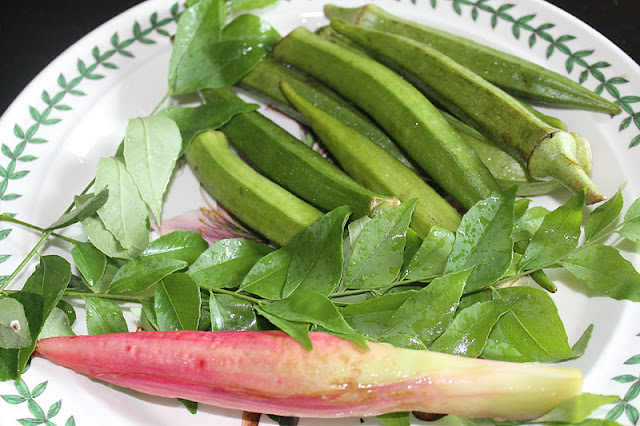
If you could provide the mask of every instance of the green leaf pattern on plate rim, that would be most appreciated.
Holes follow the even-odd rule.
[[[1,151],[4,158],[0,167],[0,200],[6,203],[20,198],[21,194],[10,192],[10,183],[26,176],[30,171],[26,168],[22,169],[21,165],[36,161],[38,157],[28,152],[27,148],[50,142],[38,136],[40,126],[53,126],[62,120],[59,116],[72,109],[62,101],[68,96],[83,96],[87,94],[79,88],[89,80],[97,80],[106,77],[99,72],[100,67],[109,70],[118,70],[118,65],[112,61],[114,57],[135,58],[128,47],[135,43],[144,44],[156,44],[150,36],[154,33],[163,37],[170,37],[170,32],[165,28],[177,21],[180,15],[180,6],[176,3],[171,6],[167,17],[160,19],[156,12],[150,15],[148,26],[144,27],[137,21],[133,24],[131,37],[121,40],[118,33],[114,33],[110,39],[112,48],[102,53],[96,45],[91,51],[93,63],[87,63],[81,59],[77,60],[77,75],[70,79],[62,73],[57,78],[57,92],[53,95],[44,89],[40,96],[46,107],[40,110],[33,106],[29,106],[29,112],[32,122],[26,125],[14,124],[13,131],[16,141],[12,147],[2,143]],[[594,91],[602,96],[608,94],[623,110],[623,118],[619,126],[620,132],[633,125],[638,129],[629,143],[629,149],[640,144],[640,112],[635,112],[632,104],[640,102],[640,96],[622,94],[618,87],[630,81],[621,76],[606,76],[606,69],[611,65],[605,61],[589,62],[589,58],[596,50],[572,50],[570,42],[577,38],[568,34],[556,36],[548,32],[556,25],[552,23],[535,23],[536,14],[530,14],[518,17],[512,14],[517,4],[485,0],[428,0],[434,10],[449,3],[457,15],[463,16],[466,10],[474,22],[483,14],[489,14],[492,29],[502,22],[511,26],[511,33],[517,40],[528,35],[528,44],[531,49],[537,42],[546,43],[546,58],[550,57],[557,52],[566,56],[565,69],[568,75],[580,67],[579,82],[583,84],[593,77],[598,83]],[[6,403],[14,405],[25,403],[33,417],[16,420],[21,424],[43,424],[56,425],[50,420],[60,412],[62,401],[52,404],[46,411],[34,400],[46,390],[47,382],[39,383],[32,391],[22,379],[14,384],[18,395],[0,395]],[[629,386],[625,393],[605,417],[609,420],[617,420],[625,416],[630,424],[636,425],[640,417],[638,408],[634,405],[640,393],[640,376],[622,374],[611,379],[619,384]],[[626,360],[625,366],[635,366],[640,364],[640,353]],[[0,230],[0,242],[11,234],[11,229]],[[65,426],[75,426],[75,420],[71,415],[65,422]],[[12,255],[0,253],[0,265]],[[418,0],[398,0],[410,2],[418,7]]]

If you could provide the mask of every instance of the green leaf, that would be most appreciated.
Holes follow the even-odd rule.
[[[292,258],[292,253],[286,246],[268,254],[256,262],[244,278],[240,286],[241,290],[257,295],[266,299],[276,300],[282,298],[282,291],[286,280],[288,268]]]
[[[585,239],[588,241],[597,236],[615,222],[622,210],[624,201],[620,189],[614,196],[598,207],[588,216],[585,226]]]
[[[640,301],[640,275],[636,270],[632,263],[627,260],[613,247],[597,244],[579,248],[560,263],[575,276],[584,281],[588,287],[594,290],[617,300],[623,300]]]
[[[131,259],[120,268],[113,277],[109,290],[111,292],[123,292],[127,291],[136,292],[142,292],[158,282],[167,276],[173,273],[187,268],[188,264],[182,260],[157,258],[152,257],[146,258],[141,258]]]
[[[81,221],[95,214],[106,202],[109,196],[108,188],[103,188],[98,194],[92,195],[85,199],[71,211],[63,215],[46,229],[48,230],[59,229]]]
[[[208,19],[210,28],[204,32],[201,20],[204,14],[216,15],[217,6],[215,2],[198,2],[194,9],[206,3],[201,12],[188,15],[189,19],[194,22],[188,27],[182,26],[189,42],[185,50],[181,44],[179,50],[184,51],[179,60],[171,60],[176,63],[175,72],[170,72],[170,85],[177,94],[194,92],[201,89],[227,87],[236,83],[260,61],[280,38],[279,34],[267,23],[256,16],[248,14],[240,15],[219,31],[219,22],[214,15]],[[181,22],[177,30],[181,31]]]
[[[465,292],[474,291],[492,284],[504,275],[509,268],[512,259],[513,243],[511,236],[514,220],[515,188],[500,194],[495,194],[477,203],[465,214],[457,231],[453,249],[445,268],[445,273],[449,273],[474,268],[472,273],[467,282]]]
[[[555,362],[575,358],[576,355],[569,344],[565,329],[554,302],[546,291],[537,288],[522,286],[495,290],[498,298],[514,306],[512,310],[500,318],[496,326],[502,333],[506,341],[522,355],[527,361],[544,362]]]
[[[129,331],[120,305],[116,302],[108,299],[88,298],[86,301],[86,312],[87,316],[86,321],[87,331],[89,335],[95,335],[111,333],[124,333]]]
[[[640,243],[640,198],[634,201],[625,214],[624,219],[624,223],[623,227],[619,231],[619,233],[628,239],[637,243]]]
[[[417,293],[411,290],[400,293],[388,294],[383,295],[360,302],[354,303],[340,308],[339,311],[347,323],[357,332],[365,335],[372,340],[376,340],[381,336],[383,331],[387,326],[388,321],[405,302],[405,301]]]
[[[546,216],[549,212],[549,210],[540,206],[535,206],[526,210],[521,217],[516,220],[512,234],[512,238],[514,242],[531,239],[540,227]]]
[[[154,308],[157,318],[157,323],[160,331],[179,330],[196,330],[198,326],[200,315],[201,294],[198,285],[189,275],[182,273],[176,273],[166,277],[157,285],[154,297]]]
[[[174,39],[172,52],[169,64],[169,87],[175,90],[182,62],[186,55],[193,55],[192,51],[196,50],[199,45],[205,45],[212,44],[220,40],[223,25],[226,19],[226,13],[225,2],[222,0],[202,0],[193,6],[188,8],[181,14]]]
[[[411,216],[416,204],[416,199],[401,204],[373,217],[363,228],[353,249],[344,277],[345,287],[349,289],[378,288],[383,288],[388,286],[396,280],[404,262],[403,250],[405,246],[407,230],[411,220]]]
[[[187,230],[177,230],[162,236],[150,243],[141,255],[141,258],[170,259],[182,260],[190,265],[210,246],[199,233]]]
[[[256,312],[251,304],[230,295],[218,294],[211,293],[209,300],[209,307],[211,323],[211,331],[216,331],[229,330],[233,331],[252,330],[258,329]]]
[[[100,218],[97,214],[87,218],[82,221],[82,227],[90,242],[98,249],[107,256],[112,258],[127,259],[135,258],[143,252],[144,248],[132,247],[128,249],[124,249],[120,243],[106,227]]]
[[[231,3],[230,10],[236,12],[245,10],[258,9],[263,8],[273,4],[277,3],[278,0],[233,0]]]
[[[408,280],[422,280],[436,276],[441,275],[444,271],[447,260],[452,251],[455,238],[455,233],[446,229],[434,226],[422,243],[406,269],[403,279]]]
[[[44,307],[42,313],[44,320],[57,304],[66,289],[71,277],[71,268],[69,262],[57,255],[47,255],[40,258],[40,262],[32,275],[28,278],[23,287],[22,292],[33,293],[41,295],[44,299]]]
[[[129,120],[126,130],[124,142],[124,154],[126,169],[132,177],[141,197],[149,207],[157,222],[160,222],[164,195],[182,147],[182,138],[177,124],[167,116],[157,115]]]
[[[513,308],[514,303],[501,300],[495,300],[491,301],[477,303],[459,312],[445,331],[433,344],[429,349],[433,351],[465,356],[474,358],[479,356],[482,352],[490,332],[499,319]]]
[[[335,306],[326,296],[319,293],[303,291],[298,291],[284,299],[267,304],[261,305],[261,312],[266,313],[281,319],[297,323],[307,323],[317,325],[331,332],[353,341],[366,348],[366,344],[361,336],[352,329],[342,316]]]
[[[36,342],[46,317],[44,316],[45,308],[45,296],[23,290],[19,292],[10,294],[8,297],[12,298],[18,301],[23,307],[26,319],[29,325],[29,331],[31,338],[31,342],[29,346],[21,349],[0,349],[0,380],[18,379],[25,370],[28,362],[35,347]],[[50,270],[53,268],[46,268]],[[50,311],[46,314],[49,315]]]
[[[98,289],[97,287],[105,273],[107,262],[106,256],[91,243],[77,243],[71,250],[72,257],[76,266],[89,286],[94,289]]]
[[[205,104],[197,107],[192,107],[170,106],[160,111],[159,114],[169,117],[175,121],[179,128],[182,138],[182,147],[180,152],[184,153],[192,139],[199,133],[205,131],[218,129],[228,122],[236,114],[254,111],[260,106],[258,104],[250,103],[237,99],[238,100],[215,101],[209,101]]]
[[[376,417],[383,422],[385,426],[410,426],[411,422],[410,413],[408,412],[401,412],[399,413],[394,413],[384,414]]]
[[[532,238],[524,254],[520,264],[522,270],[535,269],[551,264],[561,257],[576,248],[580,237],[582,216],[582,209],[584,205],[585,192],[583,191],[576,194],[564,204],[545,216],[543,222]]]
[[[109,188],[109,200],[98,210],[98,214],[106,229],[110,231],[125,251],[134,247],[140,250],[144,250],[148,243],[149,235],[148,208],[143,200],[133,179],[122,161],[112,157],[102,157],[98,163],[95,182],[96,190],[100,191],[104,188]]]
[[[343,238],[344,226],[350,214],[348,206],[341,206],[324,215],[291,239],[284,249],[291,254],[291,261],[288,268],[286,281],[282,290],[282,298],[287,297],[297,290],[317,292],[326,295],[331,294],[339,285],[343,271]]]
[[[559,406],[539,418],[535,419],[535,423],[568,423],[575,424],[583,421],[596,409],[604,405],[614,403],[618,401],[619,397],[615,396],[611,396],[588,393],[583,393],[572,398],[564,402]]]
[[[391,317],[381,335],[382,339],[398,334],[407,335],[416,339],[427,345],[437,339],[448,326],[455,313],[464,289],[467,280],[471,274],[471,270],[467,270],[442,276],[434,280],[427,286],[405,301]]]
[[[286,320],[265,311],[260,307],[256,307],[256,311],[276,327],[287,334],[302,345],[306,350],[313,350],[313,345],[309,333],[309,325],[310,324]]]
[[[44,323],[38,336],[38,340],[43,339],[48,337],[69,336],[75,335],[71,327],[71,324],[68,315],[60,308],[56,307],[51,312]]]
[[[273,249],[264,244],[240,238],[226,239],[217,242],[204,252],[189,268],[187,272],[196,282],[210,288],[232,288],[238,286],[257,261],[272,251]]]
[[[18,301],[12,298],[4,298],[0,299],[0,348],[11,349],[21,349],[29,346],[32,342],[27,319],[22,304]]]

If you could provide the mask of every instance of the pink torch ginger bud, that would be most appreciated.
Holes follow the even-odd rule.
[[[369,343],[369,351],[349,341],[324,333],[311,333],[314,350],[308,351],[282,331],[211,332],[177,331],[172,332],[147,332],[47,338],[38,343],[35,354],[91,377],[153,395],[182,398],[221,407],[286,416],[313,417],[363,417],[393,412],[412,411],[453,414],[463,417],[482,417],[510,419],[532,419],[540,416],[581,392],[582,378],[578,369],[488,361],[417,350],[401,349],[382,343]]]

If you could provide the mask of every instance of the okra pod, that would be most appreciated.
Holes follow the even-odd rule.
[[[578,369],[482,360],[427,351],[397,348],[385,343],[368,342],[368,349],[327,333],[310,332],[313,350],[308,350],[281,331],[172,331],[164,332],[143,332],[48,338],[38,341],[35,355],[99,380],[161,397],[180,398],[220,407],[285,416],[327,418],[362,417],[394,412],[416,411],[472,417],[512,419],[531,419],[539,417],[581,392],[582,376]]]
[[[206,190],[223,206],[250,227],[268,239],[280,245],[284,245],[296,234],[319,218],[323,213],[257,172],[230,150],[227,140],[223,133],[216,131],[209,131],[198,134],[191,143],[185,155],[192,171]]]
[[[541,180],[556,179],[573,191],[587,190],[587,202],[591,204],[599,202],[606,198],[580,166],[576,157],[576,141],[570,133],[551,127],[532,114],[510,95],[500,89],[438,51],[426,45],[402,36],[361,27],[334,19],[331,25],[337,31],[372,51],[386,62],[391,62],[425,84],[423,90],[428,91],[427,96],[476,129],[494,143],[523,162],[533,178]]]
[[[408,167],[415,171],[415,166],[402,152],[391,138],[384,131],[350,103],[322,84],[301,72],[274,61],[267,59],[262,61],[248,74],[240,82],[240,86],[247,89],[253,93],[258,93],[262,98],[266,97],[266,103],[300,122],[305,123],[304,117],[292,107],[281,91],[279,85],[280,81],[286,81],[299,92],[305,94],[306,99],[313,99],[313,104],[339,119],[368,137]]]
[[[387,208],[398,204],[398,200],[373,192],[355,181],[348,175],[311,148],[259,112],[254,111],[236,115],[220,129],[240,153],[270,179],[302,199],[322,210],[332,210],[343,205],[348,205],[356,218],[371,214],[376,208]],[[203,95],[206,101],[217,98],[228,99],[237,99],[237,95],[229,89],[203,91]]]
[[[281,82],[282,90],[289,100],[305,117],[317,135],[349,175],[372,190],[393,195],[403,202],[413,199],[418,199],[412,216],[411,227],[421,238],[425,238],[432,227],[436,225],[453,231],[457,230],[461,219],[456,210],[421,178],[394,158],[386,151],[375,144],[368,138],[331,115],[316,107],[308,100],[299,94],[287,82]]]
[[[356,9],[327,5],[324,10],[327,17],[341,19],[372,29],[400,35],[425,44],[445,54],[454,60],[497,86],[514,95],[543,104],[556,105],[602,112],[616,115],[622,111],[618,105],[605,99],[569,78],[526,60],[457,35],[395,16],[376,5],[369,4]]]
[[[373,59],[352,52],[325,40],[303,27],[299,27],[282,39],[273,49],[273,55],[276,59],[299,68],[317,78],[353,102],[371,116],[407,153],[416,163],[448,193],[468,209],[477,202],[500,190],[498,184],[472,148],[456,133],[433,105],[417,89],[396,73]]]

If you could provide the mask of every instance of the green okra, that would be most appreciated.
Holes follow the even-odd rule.
[[[428,97],[483,134],[491,141],[524,163],[533,178],[541,180],[556,179],[575,192],[587,188],[587,202],[591,204],[599,202],[606,198],[583,170],[576,157],[576,145],[574,137],[569,133],[550,126],[532,114],[510,95],[440,52],[426,45],[402,36],[361,27],[338,20],[332,20],[332,27],[342,34],[362,45],[386,62],[390,62],[423,83],[422,90],[426,92]]]
[[[370,56],[370,54],[362,47],[353,41],[339,33],[329,26],[326,26],[316,30],[316,34],[327,40],[358,53]],[[519,100],[524,107],[541,120],[552,126],[561,130],[567,130],[567,125],[561,120],[556,117],[546,115],[525,102],[521,100]],[[417,88],[421,88],[420,84],[418,84]]]
[[[260,174],[231,151],[223,133],[218,131],[201,132],[194,138],[186,152],[186,158],[191,169],[205,189],[222,205],[244,223],[268,239],[280,245],[284,245],[296,234],[319,218],[323,214],[318,210]]]
[[[314,131],[346,171],[355,179],[372,190],[393,195],[403,202],[413,199],[418,199],[412,216],[411,227],[420,237],[425,238],[433,226],[439,226],[454,231],[458,228],[461,218],[457,211],[421,178],[368,138],[321,109],[315,106],[286,82],[281,82],[282,90],[293,105],[304,115]]]
[[[538,103],[584,109],[612,114],[617,114],[622,111],[617,104],[607,100],[571,79],[528,61],[457,35],[395,16],[376,5],[370,4],[356,9],[325,5],[325,15],[330,18],[337,18],[372,29],[397,34],[421,42],[447,55],[457,62],[510,93]]]
[[[317,78],[353,102],[371,116],[407,153],[432,178],[449,194],[464,206],[468,208],[500,189],[494,178],[475,152],[453,129],[434,106],[413,86],[395,72],[371,58],[356,54],[325,40],[303,27],[299,27],[282,39],[273,49],[273,56],[278,60],[292,65]]]
[[[376,124],[350,103],[316,80],[305,74],[270,59],[262,61],[248,74],[240,81],[240,86],[260,95],[267,104],[304,124],[306,119],[296,110],[291,105],[280,89],[279,81],[286,81],[299,92],[305,94],[306,99],[312,99],[313,104],[339,119],[362,133],[383,148],[408,167],[415,171],[415,166],[403,153],[392,139]]]
[[[382,208],[395,206],[399,202],[383,194],[376,193],[359,184],[335,165],[281,127],[257,111],[236,115],[220,129],[229,139],[231,143],[237,150],[270,179],[309,203],[323,210],[332,210],[343,205],[348,205],[356,218],[371,214],[378,207]],[[237,99],[237,95],[229,89],[203,91],[204,100],[219,99]]]
[[[565,187],[557,180],[540,181],[531,177],[523,163],[493,144],[477,131],[447,112],[442,111],[443,116],[447,119],[452,126],[474,149],[483,162],[491,172],[503,190],[516,186],[518,196],[533,196],[547,194]],[[592,162],[591,151],[588,141],[581,137],[576,137],[577,157],[579,163],[589,176],[592,170]]]

